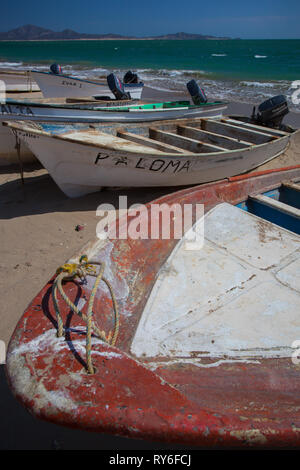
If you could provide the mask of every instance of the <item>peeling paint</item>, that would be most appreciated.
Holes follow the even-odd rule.
[[[244,441],[251,446],[258,444],[262,445],[267,443],[267,438],[257,429],[250,429],[246,430],[236,431],[231,431],[230,434],[231,436],[235,437],[239,440]]]

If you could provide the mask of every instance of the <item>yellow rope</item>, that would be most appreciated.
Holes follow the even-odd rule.
[[[91,347],[92,331],[102,340],[110,344],[115,345],[119,330],[119,318],[117,302],[111,285],[107,279],[103,276],[105,268],[105,264],[100,262],[88,262],[86,254],[80,258],[79,263],[67,264],[62,265],[57,271],[57,276],[53,284],[52,291],[52,295],[57,321],[57,336],[60,337],[64,335],[64,327],[58,304],[57,291],[59,291],[62,297],[69,307],[85,321],[87,326],[86,337],[86,360],[88,372],[93,375],[94,369],[91,358]],[[113,304],[114,314],[114,330],[106,336],[105,332],[100,330],[95,324],[92,319],[93,311],[93,306],[96,293],[101,280],[106,284],[110,292]],[[88,310],[87,315],[83,314],[73,302],[69,298],[63,290],[62,283],[68,280],[72,280],[78,277],[82,279],[88,275],[93,275],[96,279],[90,297],[88,304]],[[101,266],[97,275],[95,265]]]

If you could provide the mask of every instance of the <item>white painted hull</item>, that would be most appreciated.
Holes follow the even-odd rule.
[[[13,164],[18,163],[18,157],[17,152],[15,148],[16,143],[16,139],[11,130],[7,127],[0,125],[0,166],[5,166]],[[38,161],[35,156],[25,143],[26,142],[22,141],[21,146],[21,158],[23,163],[30,163]]]
[[[0,80],[4,82],[5,86],[6,92],[31,92],[40,91],[39,87],[32,78],[31,76],[26,74],[27,73],[22,74],[18,73],[19,74],[7,73],[0,73]]]
[[[98,191],[101,187],[120,186],[126,187],[175,186],[204,183],[240,174],[253,169],[284,152],[289,140],[290,136],[286,136],[274,141],[248,148],[222,152],[195,154],[169,154],[162,152],[154,152],[151,148],[139,153],[137,147],[131,152],[124,150],[114,150],[102,147],[99,143],[94,146],[92,136],[90,144],[75,142],[58,136],[52,137],[37,131],[24,131],[18,130],[18,134],[40,161],[63,192],[71,198]]]
[[[201,106],[193,108],[185,107],[169,109],[171,108],[151,110],[138,110],[114,111],[113,107],[104,107],[99,105],[97,110],[95,106],[91,109],[77,109],[69,107],[47,106],[33,106],[22,104],[11,104],[9,102],[0,104],[0,120],[26,120],[42,122],[91,123],[104,122],[148,122],[172,119],[176,119],[200,117],[220,117],[226,109],[227,105],[221,105]],[[126,109],[129,109],[127,104]]]
[[[95,82],[62,75],[57,75],[50,73],[31,71],[32,76],[38,85],[45,98],[62,97],[68,97],[73,98],[77,97],[100,96],[105,96],[115,100],[115,97],[105,82]],[[124,89],[127,94],[129,92],[132,99],[141,99],[143,87],[142,82],[137,84],[124,84]]]

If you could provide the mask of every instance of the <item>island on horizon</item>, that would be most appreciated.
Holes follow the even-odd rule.
[[[56,40],[104,40],[191,40],[195,39],[202,40],[220,40],[241,39],[239,38],[221,37],[206,35],[181,32],[156,36],[139,37],[135,36],[126,36],[112,33],[104,34],[95,34],[79,33],[70,29],[66,29],[60,32],[58,32],[33,25],[28,24],[5,32],[0,32],[0,40],[15,41],[27,41]]]

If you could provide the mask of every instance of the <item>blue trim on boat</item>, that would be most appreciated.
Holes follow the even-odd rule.
[[[241,209],[275,224],[300,235],[300,218],[296,215],[287,213],[279,208],[270,206],[260,201],[249,198],[236,206]],[[262,193],[263,195],[298,209],[300,209],[300,192],[295,189],[282,186],[280,188]]]
[[[279,200],[298,209],[300,209],[300,192],[295,189],[284,186],[283,186],[281,192],[280,190],[281,196]]]

